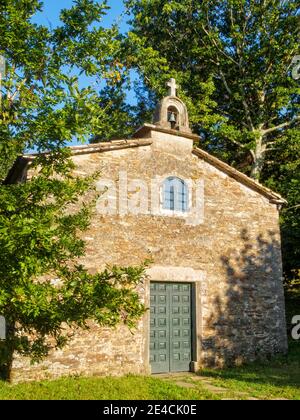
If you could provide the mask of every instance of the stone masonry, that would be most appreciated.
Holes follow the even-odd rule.
[[[73,159],[76,165],[76,173],[85,176],[101,170],[102,179],[113,181],[116,190],[107,189],[97,205],[90,228],[84,235],[88,251],[82,262],[93,272],[101,270],[108,264],[127,265],[139,264],[149,257],[154,261],[140,290],[142,298],[149,307],[149,281],[186,281],[196,285],[195,325],[193,369],[209,365],[220,367],[227,363],[241,363],[287,350],[279,222],[279,207],[284,201],[278,195],[263,187],[192,145],[194,137],[184,132],[148,125],[139,131],[135,139],[73,148]],[[123,326],[113,329],[103,329],[91,324],[91,331],[77,331],[73,339],[65,349],[51,353],[47,360],[37,365],[31,365],[27,359],[16,356],[13,363],[12,381],[22,381],[75,374],[93,375],[149,374],[149,312],[147,312],[133,333]],[[199,180],[203,186],[203,201],[202,216],[192,223],[179,216],[160,213],[160,202],[155,212],[151,212],[150,192],[147,207],[148,214],[131,214],[126,207],[126,202],[137,199],[140,189],[132,186],[132,180],[142,180],[151,192],[155,178],[158,182],[172,175],[189,181],[192,188]],[[111,214],[103,214],[103,206],[110,202],[116,204],[116,211]],[[128,192],[126,196],[119,190],[126,173]],[[196,199],[193,195],[191,204],[195,205]]]

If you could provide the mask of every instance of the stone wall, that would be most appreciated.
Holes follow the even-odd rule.
[[[145,366],[144,359],[145,339],[143,333],[143,323],[141,320],[134,336],[125,326],[121,326],[115,329],[100,328],[92,323],[89,330],[76,332],[71,342],[62,350],[53,351],[47,359],[41,363],[32,365],[29,360],[19,356],[15,357],[11,378],[11,382],[19,382],[44,379],[57,378],[63,376],[77,375],[92,376],[98,376],[105,375],[118,376],[129,373],[136,374],[148,374],[150,369]]]
[[[192,154],[192,140],[161,133],[152,133],[152,145],[135,148],[74,156],[78,174],[89,174],[101,170],[103,178],[114,181],[117,188],[116,206],[139,193],[138,188],[129,192],[127,197],[118,195],[119,182],[124,182],[124,173],[128,174],[128,182],[137,179],[145,181],[150,191],[152,180],[174,174],[191,182],[204,181],[204,218],[194,225],[187,223],[187,219],[159,214],[123,214],[114,214],[103,214],[103,201],[95,212],[91,226],[84,236],[87,244],[87,253],[82,262],[92,271],[102,270],[106,264],[131,265],[140,263],[150,257],[156,269],[152,271],[152,280],[164,280],[169,267],[184,275],[189,269],[203,274],[192,281],[201,282],[201,302],[197,306],[197,340],[198,350],[195,359],[196,365],[222,365],[226,362],[238,363],[278,352],[285,352],[287,348],[282,281],[281,250],[277,208],[267,198],[244,185]],[[13,381],[73,374],[96,375],[100,374],[149,373],[148,352],[149,317],[147,313],[133,336],[123,325],[115,330],[102,330],[94,325],[90,332],[79,332],[65,350],[54,352],[44,363],[32,367],[27,360],[16,357],[13,367]],[[113,192],[108,191],[101,199],[111,203],[115,200]],[[143,289],[145,302],[149,301],[147,280]]]

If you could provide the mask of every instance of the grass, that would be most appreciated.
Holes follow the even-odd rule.
[[[287,399],[300,400],[300,341],[291,341],[288,356],[282,356],[263,363],[258,362],[239,367],[220,370],[204,369],[199,372],[199,381],[188,375],[183,381],[194,384],[192,389],[177,385],[178,378],[163,380],[156,377],[128,376],[120,378],[111,377],[99,378],[88,378],[72,377],[51,381],[36,382],[14,385],[10,385],[4,382],[0,382],[0,400],[64,400],[153,400],[199,400],[231,398],[236,399],[246,399],[250,398],[265,399]],[[287,297],[287,320],[289,325],[292,316],[300,312],[300,292],[297,288],[288,292]],[[222,388],[224,392],[217,391]]]
[[[284,398],[289,399],[300,400],[300,341],[290,340],[289,345],[289,352],[288,356],[275,358],[267,362],[261,363],[258,362],[236,368],[220,370],[204,369],[199,374],[210,378],[212,384],[216,386],[223,387],[234,392],[245,392],[254,398],[265,399]],[[291,337],[291,320],[293,316],[300,313],[300,287],[299,286],[286,290],[286,313],[288,329],[288,336]]]
[[[279,357],[275,358],[270,361],[262,363],[254,363],[240,367],[230,368],[222,370],[203,369],[200,373],[201,376],[209,377],[211,384],[215,386],[222,387],[235,393],[243,392],[251,397],[262,399],[283,399],[300,400],[300,341],[297,342],[290,342],[289,355],[285,357]]]
[[[64,378],[53,381],[36,382],[14,385],[9,385],[4,382],[0,383],[0,399],[3,400],[101,400],[118,400],[122,399],[127,400],[185,400],[190,399],[195,400],[218,399],[218,397],[204,389],[199,388],[195,389],[187,389],[159,379],[150,377],[134,376],[127,376],[120,378],[107,377],[105,378],[82,378],[76,377]]]
[[[194,380],[190,377],[185,378],[185,382],[193,383],[194,388],[187,388],[176,385],[177,378],[164,380],[154,377],[133,376],[131,375],[120,378],[111,377],[99,378],[92,378],[70,377],[52,381],[34,382],[14,385],[10,385],[4,382],[0,382],[0,400],[88,400],[179,400],[200,400],[229,398],[234,399],[247,399],[251,397],[259,399],[287,399],[300,400],[300,342],[291,342],[289,355],[285,357],[277,357],[268,362],[250,364],[242,367],[220,370],[204,369],[198,374],[205,377],[206,381]],[[207,377],[209,381],[209,385],[224,389],[224,393],[214,392],[211,387],[207,386]]]

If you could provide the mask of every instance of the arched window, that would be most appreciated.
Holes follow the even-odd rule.
[[[176,177],[169,177],[164,181],[163,186],[163,209],[168,210],[182,212],[186,212],[189,210],[188,201],[188,187],[184,181]]]

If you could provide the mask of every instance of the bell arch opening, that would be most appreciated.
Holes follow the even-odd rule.
[[[179,110],[173,105],[172,105],[168,107],[167,112],[167,121],[169,122],[171,129],[175,129],[179,130],[180,122],[180,117]]]

